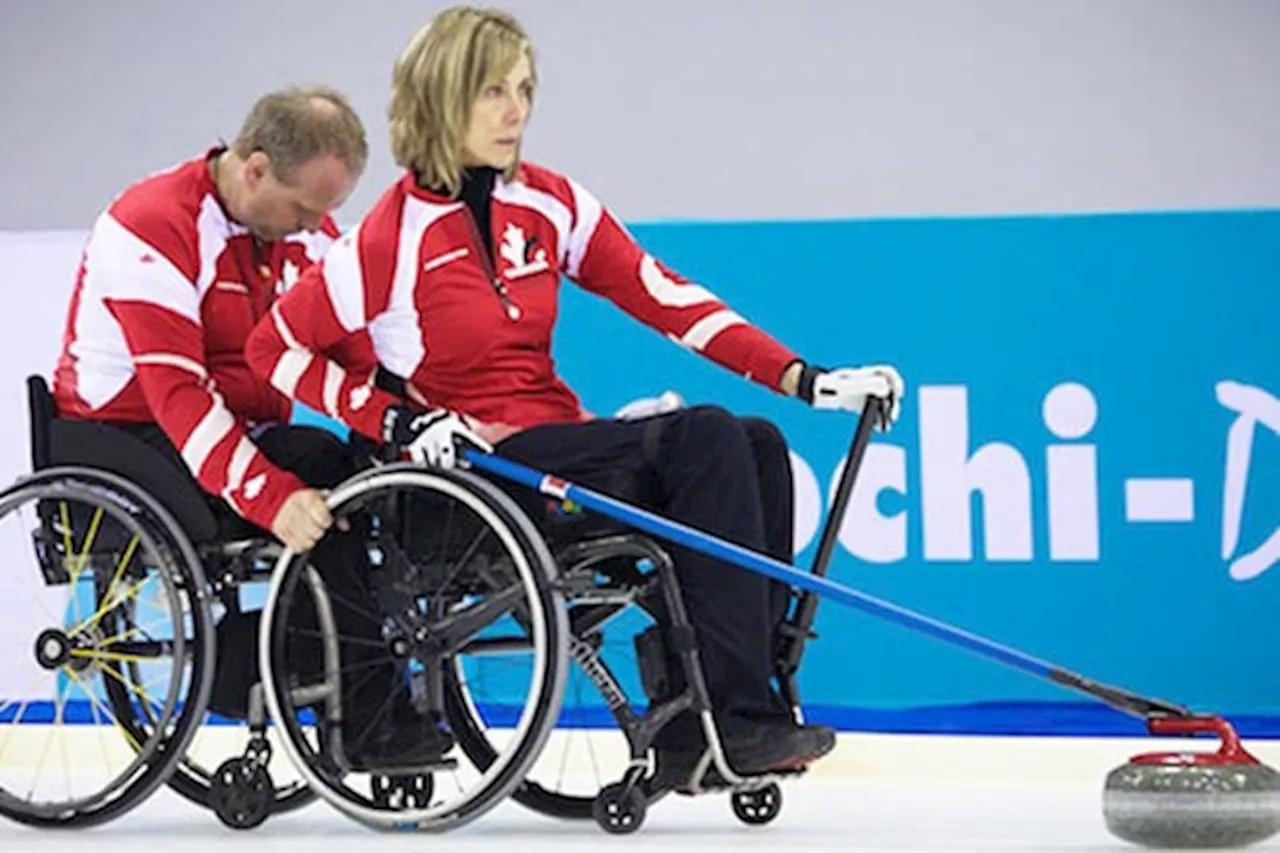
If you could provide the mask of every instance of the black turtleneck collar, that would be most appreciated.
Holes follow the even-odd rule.
[[[490,198],[500,170],[486,166],[466,167],[462,172],[460,191],[457,198],[466,205],[473,217],[489,252],[493,253],[493,242],[490,215]],[[448,196],[447,189],[432,187],[432,191]]]

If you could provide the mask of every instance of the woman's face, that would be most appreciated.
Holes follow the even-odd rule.
[[[470,120],[465,139],[469,164],[490,166],[499,169],[506,169],[516,158],[523,133],[530,113],[533,87],[532,73],[528,57],[523,54],[503,79],[486,84],[471,106]]]

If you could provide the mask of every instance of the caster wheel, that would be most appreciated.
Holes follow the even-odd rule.
[[[429,775],[397,775],[391,776],[373,775],[371,779],[371,792],[373,800],[379,808],[402,810],[407,809],[424,809],[430,806],[434,790],[433,777]]]
[[[639,829],[644,820],[647,808],[647,800],[643,791],[638,785],[628,787],[621,783],[614,783],[603,788],[595,798],[592,808],[593,817],[599,826],[607,832],[616,835],[629,834]]]
[[[733,792],[731,796],[731,807],[736,817],[744,823],[750,825],[764,825],[775,819],[780,812],[782,803],[781,789],[775,783],[758,790]]]
[[[264,822],[271,812],[275,796],[274,786],[266,768],[243,758],[236,758],[224,762],[215,773],[210,787],[209,804],[220,821],[229,828],[242,830],[255,828]]]

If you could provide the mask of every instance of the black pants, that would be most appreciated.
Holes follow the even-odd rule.
[[[496,454],[625,500],[636,495],[620,494],[624,483],[640,484],[640,503],[657,513],[790,563],[793,558],[793,484],[787,445],[777,427],[759,418],[740,418],[717,406],[697,406],[650,418],[546,425],[525,430],[498,444]],[[762,575],[679,546],[669,545],[681,590],[694,629],[717,721],[722,733],[730,738],[750,721],[789,719],[789,712],[771,683],[778,644],[777,626],[785,616],[790,594],[786,586]],[[702,741],[697,721],[688,715],[673,722],[659,735],[658,746],[672,749],[697,748]]]
[[[378,612],[368,585],[369,570],[362,531],[357,526],[347,533],[332,528],[311,551],[311,563],[323,578],[331,599],[340,640],[342,662],[344,707],[348,730],[355,736],[386,718],[393,698],[402,692],[399,668],[393,665],[371,614]],[[254,444],[273,464],[298,476],[307,486],[332,489],[356,472],[356,455],[352,448],[329,431],[312,427],[275,425],[254,436]],[[232,611],[217,626],[218,649],[210,707],[217,712],[237,719],[246,715],[248,689],[259,680],[257,636],[261,613]],[[300,585],[288,618],[303,639],[295,639],[290,646],[291,667],[308,678],[322,672],[317,622],[310,595]],[[226,502],[201,490],[218,523],[219,539],[226,540],[265,533],[239,516]],[[157,424],[125,426],[184,472],[188,470],[179,452]]]

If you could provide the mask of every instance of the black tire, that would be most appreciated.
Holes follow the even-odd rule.
[[[731,794],[731,808],[736,817],[746,825],[761,826],[770,823],[780,814],[783,802],[780,786],[772,783],[762,788],[748,791],[736,791]]]
[[[598,826],[609,834],[622,835],[634,833],[640,829],[645,819],[648,805],[644,792],[637,786],[628,788],[624,783],[614,783],[601,790],[594,801],[593,815]]]

